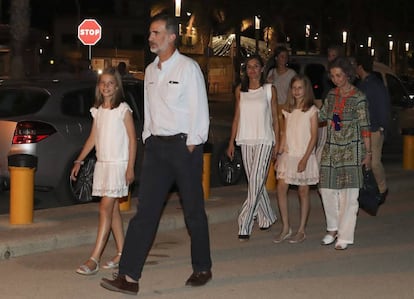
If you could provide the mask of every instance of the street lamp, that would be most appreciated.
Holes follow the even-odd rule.
[[[348,35],[347,31],[343,31],[342,34],[342,41],[344,45],[346,44],[347,40],[347,33]]]
[[[391,39],[389,42],[389,51],[392,51],[393,49],[393,42]]]
[[[410,44],[409,42],[405,42],[405,47],[404,64],[404,70],[407,74],[408,70],[408,53],[410,49]]]
[[[344,49],[344,53],[347,54],[347,46],[348,32],[344,30],[342,33],[342,41]]]
[[[311,26],[310,24],[306,24],[305,27],[305,42],[306,54],[308,54],[309,48],[309,40],[311,32]]]
[[[175,0],[175,17],[180,17],[181,15],[181,0]]]
[[[256,14],[255,19],[255,28],[256,30],[260,29],[260,16],[257,16]]]
[[[392,67],[392,55],[393,45],[393,41],[391,40],[389,40],[389,46],[388,44],[389,48],[388,46],[389,52],[389,66]]]
[[[259,52],[259,39],[260,25],[261,19],[260,21],[260,16],[256,15],[255,18],[255,45],[256,47],[255,52],[256,56]]]

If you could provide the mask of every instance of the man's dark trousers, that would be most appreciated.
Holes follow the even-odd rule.
[[[207,217],[205,212],[202,186],[203,146],[198,144],[191,154],[186,145],[186,138],[184,134],[171,138],[151,136],[146,139],[139,191],[137,212],[135,216],[130,220],[120,263],[119,274],[125,274],[136,280],[140,278],[145,261],[152,245],[167,196],[174,182],[176,182],[183,207],[185,220],[191,240],[191,254],[193,271],[197,272],[210,270],[212,265],[210,253],[210,247]]]

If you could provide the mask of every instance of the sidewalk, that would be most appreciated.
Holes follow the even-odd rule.
[[[9,214],[0,215],[0,259],[4,259],[62,248],[87,244],[92,244],[96,238],[99,210],[99,203],[92,203],[40,210],[35,210],[33,224],[21,225],[9,225]],[[235,218],[247,191],[247,187],[242,185],[212,188],[210,192],[210,197],[206,202],[207,215],[210,223],[216,223]],[[170,196],[159,225],[159,231],[166,231],[185,227],[184,218],[178,197],[175,193]],[[131,217],[136,213],[137,198],[132,198],[130,211],[122,212],[124,223],[126,228]]]
[[[62,248],[77,246],[85,244],[91,244],[95,241],[99,214],[97,202],[79,205],[34,211],[34,223],[26,225],[9,225],[9,215],[0,215],[0,259],[4,259]],[[246,196],[247,186],[243,184],[241,185],[212,188],[210,192],[210,197],[206,202],[206,211],[210,223],[218,223],[232,220],[236,221],[239,209]],[[414,170],[404,170],[400,162],[391,162],[385,164],[390,193],[397,192],[414,188]],[[185,227],[184,220],[179,200],[176,194],[172,194],[165,208],[159,227],[159,231],[167,231]],[[137,199],[133,197],[130,211],[123,212],[123,217],[126,227],[130,218],[135,214]],[[275,190],[269,192],[272,200],[272,205],[276,205],[275,200]],[[290,192],[289,197],[296,197],[295,192]],[[316,191],[312,196],[316,199]],[[322,208],[320,205],[314,208]]]

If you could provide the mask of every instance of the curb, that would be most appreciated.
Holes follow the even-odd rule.
[[[94,244],[96,237],[98,212],[98,203],[48,209],[35,211],[34,223],[26,225],[9,225],[9,215],[0,215],[0,260],[53,250],[89,244]],[[247,186],[242,185],[212,188],[210,197],[206,202],[206,212],[210,225],[237,219],[240,207],[246,196]],[[178,198],[170,198],[159,223],[158,232],[165,232],[185,228],[184,216]],[[414,188],[414,170],[395,171],[391,169],[387,174],[390,194],[397,194]],[[135,208],[123,213],[124,227],[127,228],[129,220],[135,215]],[[274,191],[270,191],[271,201],[275,199]],[[297,196],[291,191],[288,196]]]
[[[94,243],[96,239],[98,214],[97,205],[89,206],[89,204],[85,204],[45,210],[35,211],[34,221],[32,224],[18,225],[10,225],[8,215],[0,215],[0,260],[3,260],[31,254]],[[238,214],[238,208],[240,201],[219,196],[210,198],[206,204],[206,213],[210,224],[228,221],[236,218]],[[184,217],[178,200],[171,198],[160,220],[158,232],[165,232],[184,228],[185,224]],[[131,209],[130,211],[122,212],[123,216],[125,232],[131,218],[135,215],[135,209]],[[57,220],[51,219],[55,211]],[[245,192],[244,188],[238,188],[241,192]],[[235,189],[233,196],[239,192]],[[84,210],[86,215],[81,215]],[[78,219],[74,218],[78,215]]]

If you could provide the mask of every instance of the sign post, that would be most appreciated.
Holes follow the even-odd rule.
[[[94,19],[85,19],[79,24],[78,29],[78,39],[83,43],[81,44],[89,46],[89,53],[88,57],[90,61],[91,59],[91,46],[95,45],[101,38],[102,36],[102,29],[99,23]]]

